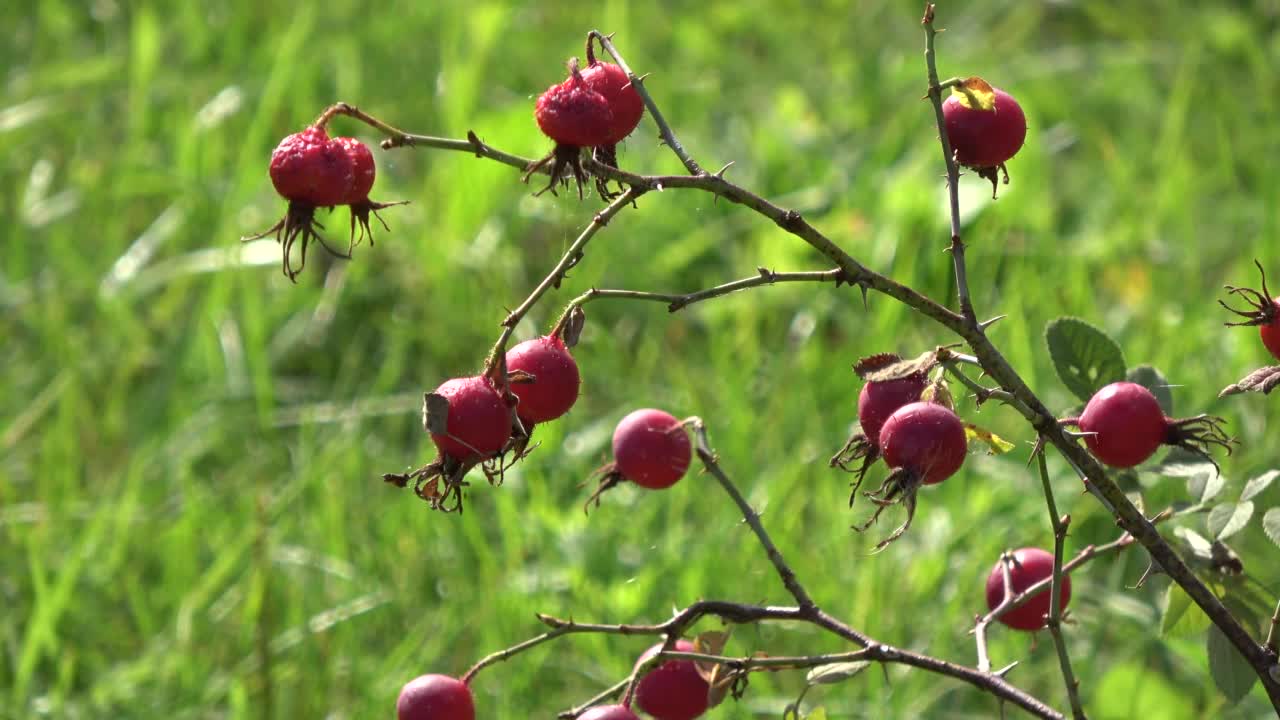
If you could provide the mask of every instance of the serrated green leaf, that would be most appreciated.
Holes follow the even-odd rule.
[[[1070,317],[1060,317],[1047,324],[1045,334],[1049,351],[1060,379],[1067,388],[1086,403],[1101,387],[1125,379],[1125,361],[1120,347],[1101,330],[1078,318]]]
[[[1275,544],[1280,545],[1280,507],[1269,509],[1264,516],[1262,521],[1264,532]]]
[[[1175,529],[1175,535],[1180,538],[1186,543],[1193,554],[1202,559],[1207,560],[1212,559],[1212,547],[1210,542],[1202,536],[1190,529],[1185,527],[1180,527]]]
[[[1171,583],[1166,592],[1165,606],[1161,626],[1162,636],[1185,637],[1197,635],[1209,627],[1211,623],[1207,616],[1176,583]]]
[[[1246,485],[1241,496],[1241,500],[1250,500],[1258,495],[1267,489],[1277,477],[1280,477],[1280,470],[1271,470],[1249,481]]]
[[[1206,521],[1206,526],[1209,536],[1221,540],[1225,539],[1245,528],[1254,511],[1253,503],[1248,501],[1237,503],[1225,503],[1218,505],[1211,510]]]
[[[1157,399],[1165,415],[1173,416],[1173,397],[1166,378],[1157,368],[1148,364],[1143,364],[1129,369],[1125,376],[1128,381],[1141,385],[1150,391]]]
[[[809,684],[833,684],[845,681],[859,674],[870,665],[870,661],[851,661],[853,662],[836,663],[815,668],[807,674],[806,679]]]
[[[1206,642],[1211,674],[1217,687],[1232,705],[1240,701],[1249,691],[1257,680],[1257,676],[1249,664],[1216,626],[1211,626],[1208,632]]]

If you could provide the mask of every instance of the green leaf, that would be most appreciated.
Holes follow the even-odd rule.
[[[827,720],[828,716],[825,707],[820,706],[816,708],[805,717],[805,720]]]
[[[1257,676],[1251,667],[1238,651],[1216,626],[1211,626],[1207,636],[1207,648],[1211,674],[1217,687],[1232,704],[1239,702],[1249,691],[1257,680]]]
[[[1208,560],[1212,558],[1212,548],[1211,543],[1202,536],[1190,529],[1185,527],[1179,527],[1175,529],[1175,535],[1180,538],[1186,543],[1193,554],[1197,557],[1204,560]]]
[[[1275,544],[1280,545],[1280,507],[1269,509],[1264,516],[1262,521],[1264,532]]]
[[[1047,325],[1045,334],[1050,354],[1058,374],[1064,385],[1085,403],[1103,386],[1125,379],[1125,361],[1120,347],[1101,330],[1080,319],[1071,317],[1062,317],[1052,321]]]
[[[1189,476],[1187,482],[1188,495],[1199,504],[1207,504],[1217,497],[1225,487],[1226,483],[1225,478],[1210,466],[1206,466],[1207,470],[1204,474]]]
[[[1210,536],[1220,540],[1225,539],[1245,528],[1254,511],[1254,504],[1250,501],[1244,501],[1239,503],[1223,503],[1213,508],[1209,514],[1206,523],[1208,532]]]
[[[852,662],[836,663],[815,668],[807,674],[806,679],[809,684],[833,684],[845,681],[859,674],[870,665],[870,661],[854,661]]]
[[[1249,481],[1246,485],[1241,496],[1242,501],[1250,500],[1266,490],[1269,485],[1278,477],[1280,477],[1280,470],[1271,470]]]
[[[1165,415],[1173,416],[1173,397],[1166,378],[1157,368],[1148,364],[1143,364],[1129,369],[1125,376],[1127,380],[1143,386],[1150,391],[1157,399]]]
[[[1176,583],[1171,583],[1166,592],[1165,608],[1161,625],[1162,636],[1187,637],[1196,635],[1207,629],[1211,623],[1207,616]]]

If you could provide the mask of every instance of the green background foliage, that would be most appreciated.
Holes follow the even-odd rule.
[[[672,314],[654,303],[594,303],[580,348],[585,392],[571,415],[537,432],[543,445],[495,490],[477,478],[464,516],[440,516],[378,477],[431,459],[418,411],[422,391],[479,367],[504,315],[537,283],[599,205],[597,199],[534,197],[512,169],[457,153],[380,150],[375,198],[413,201],[386,213],[392,227],[347,264],[314,256],[296,288],[281,277],[275,246],[241,248],[237,238],[268,226],[284,211],[264,172],[271,147],[340,99],[414,132],[460,137],[469,129],[502,149],[534,157],[550,149],[531,121],[532,98],[558,79],[592,27],[612,33],[696,158],[806,216],[860,260],[943,301],[953,297],[939,149],[926,103],[918,4],[891,2],[602,3],[554,10],[549,3],[413,3],[383,10],[345,0],[268,8],[259,3],[27,2],[5,23],[0,140],[0,608],[0,717],[388,717],[400,684],[423,671],[459,673],[481,656],[539,632],[534,612],[601,621],[655,622],[700,597],[783,604],[789,599],[738,515],[709,478],[695,475],[661,494],[618,489],[587,517],[579,484],[604,458],[613,424],[632,407],[653,405],[706,418],[716,448],[821,606],[886,642],[972,664],[971,617],[984,609],[981,585],[1001,549],[1052,542],[1037,479],[1025,466],[1030,430],[1010,409],[961,401],[960,412],[1020,445],[1004,460],[972,456],[958,477],[924,492],[912,532],[879,555],[867,556],[887,522],[865,537],[848,529],[869,507],[847,508],[847,477],[825,463],[849,433],[859,383],[848,366],[871,352],[918,353],[952,338],[899,304],[852,289],[797,285],[758,289]],[[1277,2],[1122,4],[1093,0],[1065,3],[942,3],[941,75],[981,75],[1020,98],[1031,130],[997,202],[974,176],[961,181],[972,285],[982,315],[1008,314],[991,337],[1055,410],[1078,404],[1056,377],[1042,338],[1047,320],[1079,315],[1116,337],[1130,366],[1151,362],[1171,379],[1177,414],[1223,413],[1242,446],[1222,467],[1233,499],[1245,481],[1276,465],[1277,398],[1251,394],[1216,401],[1217,390],[1268,360],[1254,331],[1222,328],[1221,284],[1256,284],[1255,255],[1277,274],[1280,41]],[[1068,639],[1091,718],[1262,717],[1271,712],[1259,688],[1230,708],[1210,682],[1203,631],[1160,637],[1163,577],[1132,590],[1147,561],[1132,549],[1077,572]],[[519,338],[545,330],[568,298],[591,285],[685,292],[770,269],[826,269],[814,251],[748,211],[697,192],[650,193],[595,240],[567,283],[533,311]],[[560,640],[482,673],[474,683],[482,717],[548,717],[621,678],[649,639],[584,636]],[[997,703],[964,684],[896,666],[808,693],[834,717],[992,717]],[[1010,679],[1063,709],[1066,704],[1050,641],[994,630],[993,662],[1021,662]],[[1074,517],[1067,552],[1115,538],[1113,522],[1053,457],[1059,507]],[[728,652],[806,653],[848,649],[807,627],[740,627]],[[714,711],[713,718],[777,717],[803,684],[799,673],[755,677],[746,699]],[[1267,599],[1280,584],[1273,546],[1255,523],[1231,540]],[[622,149],[625,168],[656,173],[680,171],[647,120]],[[1187,495],[1182,479],[1141,476],[1150,512]],[[367,128],[339,118],[334,129],[376,141]],[[1275,486],[1255,499],[1259,512],[1280,502]],[[346,231],[342,210],[326,220],[331,238]]]

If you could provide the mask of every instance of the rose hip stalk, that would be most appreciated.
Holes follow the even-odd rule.
[[[1223,418],[1206,415],[1177,419],[1167,418],[1153,394],[1143,386],[1129,382],[1116,382],[1103,387],[1090,400],[1080,417],[1061,420],[1063,425],[1077,425],[1085,434],[1086,445],[1098,460],[1112,468],[1129,468],[1148,460],[1162,444],[1177,446],[1196,454],[1217,465],[1207,451],[1209,445],[1216,445],[1230,452],[1232,440],[1222,428]]]
[[[582,185],[589,177],[581,165],[581,149],[609,143],[613,119],[607,99],[588,84],[579,68],[577,58],[572,58],[568,65],[570,76],[564,82],[552,86],[538,98],[534,113],[539,129],[557,143],[552,153],[531,165],[523,176],[526,181],[549,162],[554,161],[548,186],[536,194],[540,194],[549,190],[554,194],[557,183],[569,184],[567,174],[571,173],[577,184],[579,199],[583,198]]]
[[[462,480],[473,467],[480,466],[491,484],[500,484],[504,469],[503,454],[507,451],[514,421],[511,407],[507,399],[487,375],[450,379],[424,397],[424,426],[438,450],[438,455],[431,463],[408,474],[384,473],[383,480],[403,488],[412,480],[414,492],[434,509],[449,512],[462,510],[462,489],[468,485]]]
[[[668,413],[661,410],[647,408],[634,411],[621,420],[615,430],[612,442],[614,461],[598,469],[592,476],[600,476],[599,485],[587,502],[588,508],[594,500],[598,507],[601,494],[624,481],[630,481],[641,487],[657,490],[669,488],[684,476],[692,457],[692,445],[683,423]]]
[[[907,520],[888,537],[876,545],[877,550],[883,549],[908,530],[914,517],[917,492],[922,485],[941,483],[961,468],[967,452],[967,438],[963,422],[948,407],[930,402],[915,402],[900,407],[885,421],[879,433],[880,449],[886,463],[892,470],[877,490],[865,493],[878,507],[870,519],[854,529],[862,532],[871,526],[886,507],[901,503],[907,510]]]

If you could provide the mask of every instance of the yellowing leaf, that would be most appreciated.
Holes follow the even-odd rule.
[[[966,441],[984,444],[989,454],[996,455],[1004,454],[1014,449],[1014,445],[992,432],[974,424],[965,423]]]
[[[959,102],[966,107],[986,111],[995,111],[995,94],[993,88],[982,78],[974,76],[965,79],[958,85],[952,87],[952,93],[957,97]]]

